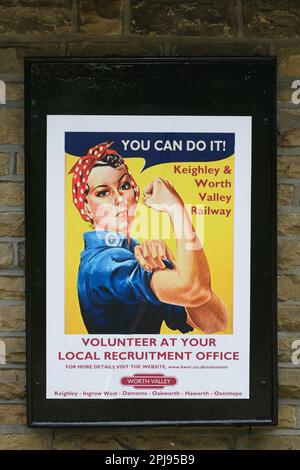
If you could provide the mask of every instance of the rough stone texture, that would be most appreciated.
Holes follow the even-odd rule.
[[[293,342],[298,339],[297,338],[292,336],[279,336],[278,339],[278,361],[281,362],[286,362],[291,363],[292,361],[292,355],[294,351],[293,347],[292,349]]]
[[[24,291],[24,277],[11,276],[7,277],[3,276],[0,276],[0,298],[5,299],[24,299],[25,294]]]
[[[0,404],[0,425],[21,425],[25,426],[26,424],[26,406],[21,404]]]
[[[24,85],[20,83],[7,83],[6,86],[6,96],[7,100],[12,101],[16,101],[23,100],[24,98]]]
[[[23,144],[23,124],[24,126],[23,117],[23,110],[18,108],[8,108],[2,106],[0,109],[0,140],[1,144]]]
[[[0,305],[0,332],[7,332],[11,331],[20,332],[25,330],[25,306],[21,305],[17,305],[13,306],[9,305]]]
[[[86,436],[83,431],[82,435],[67,435],[57,436],[57,432],[53,444],[54,450],[124,450],[122,443],[117,439],[112,436],[108,432],[106,436],[104,435],[98,436],[98,433],[96,432],[91,435]]]
[[[16,159],[16,174],[21,175],[25,174],[24,173],[24,154],[22,153],[18,153],[15,155]]]
[[[9,154],[1,153],[0,154],[0,176],[4,176],[8,174],[9,174],[9,168],[10,158]]]
[[[300,128],[296,128],[287,131],[282,134],[280,138],[280,146],[285,147],[283,146],[290,147],[288,146],[295,147],[300,146]]]
[[[24,202],[24,187],[23,183],[15,182],[0,182],[0,205],[10,206],[13,205],[22,205]]]
[[[84,0],[80,5],[80,23],[81,21],[80,30],[86,33],[101,34],[101,35],[120,34],[122,30],[122,0],[110,0],[108,3],[107,0]]]
[[[5,2],[5,6],[1,1],[0,8],[0,15],[1,19],[0,26],[0,34],[10,33],[11,34],[44,34],[52,32],[60,33],[64,32],[68,32],[72,30],[72,0],[59,1],[43,2],[37,1],[25,2],[21,0],[17,2]]]
[[[12,266],[14,258],[14,255],[13,248],[12,244],[6,243],[1,243],[0,241],[0,268],[3,269],[7,268]]]
[[[43,450],[47,449],[47,443],[48,439],[46,434],[41,434],[37,432],[32,433],[20,434],[1,434],[0,445],[0,450]]]
[[[60,56],[64,54],[61,49],[59,43],[46,43],[33,43],[21,45],[15,48],[4,46],[0,48],[0,73],[9,73],[18,74],[23,76],[23,63],[24,57],[45,56],[45,57],[50,56]]]
[[[38,7],[36,8],[53,6],[58,7],[67,7],[71,6],[70,0],[0,0],[1,1],[1,5],[12,7],[13,6],[17,6],[19,5],[23,7]]]
[[[300,436],[296,436],[290,435],[292,436],[268,435],[256,435],[247,438],[246,443],[246,449],[253,450],[300,450]]]
[[[278,268],[284,270],[296,268],[300,266],[300,240],[278,240]]]
[[[256,44],[242,44],[231,42],[233,43],[225,43],[219,42],[213,43],[200,43],[192,43],[186,44],[178,43],[172,45],[172,55],[177,56],[187,56],[210,55],[253,55],[257,54],[264,55],[268,55],[270,52],[270,48],[268,45]]]
[[[24,212],[9,212],[5,213],[0,213],[0,236],[20,236],[24,235]]]
[[[130,448],[136,450],[187,450],[192,449],[203,450],[232,449],[235,445],[235,437],[224,434],[225,435],[202,435],[195,430],[191,430],[184,433],[180,430],[172,429],[168,431],[149,429],[145,429],[133,430],[112,430],[76,433],[76,432],[57,431],[55,435],[54,448],[60,450],[74,449],[83,450],[122,450]]]
[[[278,326],[279,330],[284,331],[300,331],[300,306],[292,306],[281,304],[280,304],[278,308]]]
[[[300,112],[295,105],[295,109],[279,109],[278,118],[278,130],[279,132],[278,145],[282,147],[295,146],[300,146]]]
[[[158,44],[148,44],[142,41],[134,41],[136,42],[124,43],[107,43],[85,42],[76,42],[68,44],[68,55],[73,56],[101,56],[105,57],[110,56],[161,56],[163,53],[163,47]]]
[[[299,208],[300,204],[300,185],[297,184],[294,188],[293,205],[298,206]]]
[[[25,267],[25,244],[23,243],[19,243],[18,246],[18,265],[22,268],[24,269]]]
[[[233,37],[236,33],[236,23],[234,10],[235,4],[234,0],[205,0],[201,1],[195,0],[165,0],[164,2],[155,0],[131,0],[131,32],[137,34],[160,35],[208,36],[225,37]]]
[[[296,275],[292,274],[293,275],[279,275],[278,278],[278,300],[290,300],[295,301],[300,300],[300,291],[299,289],[300,275]]]
[[[279,369],[279,396],[284,397],[295,398],[300,399],[300,368],[290,368],[288,369]]]
[[[290,46],[286,47],[279,47],[276,51],[278,66],[278,75],[281,76],[292,77],[299,78],[300,74],[300,47]]]
[[[278,427],[283,428],[294,428],[296,424],[296,417],[295,408],[294,406],[284,405],[279,405],[279,409],[278,410],[279,414],[278,419]]]
[[[25,370],[10,370],[0,369],[0,399],[4,399],[7,400],[23,398],[25,397]],[[2,443],[2,435],[0,441]]]
[[[279,178],[283,178],[300,179],[300,155],[298,156],[284,156],[278,157],[277,162],[277,170],[278,176]]]
[[[282,236],[287,235],[300,235],[300,212],[296,212],[294,213],[284,213],[278,214],[278,222],[277,226],[278,230],[278,235]]]
[[[0,340],[1,340],[5,343],[6,349],[6,363],[23,363],[26,361],[26,357],[25,348],[26,350],[25,342],[25,338],[21,337],[22,338],[16,337],[2,337],[2,339],[0,335]]]
[[[17,57],[16,49],[9,47],[5,47],[0,48],[0,73],[16,73],[21,71],[20,68],[21,68]]]
[[[300,25],[300,6],[298,0],[289,0],[288,2],[285,0],[253,0],[242,2],[243,10],[244,34],[249,37],[287,38],[295,37],[299,37]]]
[[[287,83],[289,84],[279,84],[277,88],[277,101],[283,103],[291,103],[291,101],[292,95],[295,90],[291,88],[291,83]]]
[[[293,185],[287,184],[279,184],[278,187],[277,197],[277,201],[279,206],[291,205],[292,204],[293,196]]]
[[[26,44],[23,46],[17,46],[17,57],[20,69],[23,74],[23,62],[25,57],[35,57],[33,56],[51,57],[62,56],[64,54],[59,43],[47,43],[41,42],[43,43],[34,43]]]
[[[294,107],[290,109],[286,108],[279,108],[278,111],[278,119],[279,129],[280,133],[287,131],[294,128],[299,128],[299,123],[300,111],[297,106],[294,106]]]

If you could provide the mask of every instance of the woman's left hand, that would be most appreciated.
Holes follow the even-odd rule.
[[[170,250],[164,241],[158,240],[152,240],[150,241],[146,240],[141,245],[137,245],[134,250],[135,256],[140,265],[147,271],[150,272],[157,269],[165,269],[166,267],[162,259],[167,259],[173,264],[175,260]]]

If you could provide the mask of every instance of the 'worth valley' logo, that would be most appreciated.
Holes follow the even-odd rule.
[[[167,386],[173,386],[177,384],[177,377],[169,377],[162,374],[135,374],[132,376],[126,376],[121,378],[120,383],[124,386],[131,386],[137,389],[149,389],[147,388],[155,389],[159,389],[163,388]]]

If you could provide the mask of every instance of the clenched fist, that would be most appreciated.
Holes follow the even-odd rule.
[[[181,205],[183,204],[182,200],[178,194],[175,189],[169,181],[161,178],[157,178],[144,187],[144,196],[143,201],[145,205],[159,211],[165,212],[169,212],[173,205]]]

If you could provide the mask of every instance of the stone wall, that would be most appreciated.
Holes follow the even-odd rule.
[[[296,0],[52,0],[0,0],[0,79],[6,83],[7,100],[5,105],[0,105],[0,340],[5,342],[7,353],[7,365],[0,365],[0,449],[254,449],[300,449],[300,368],[291,364],[291,344],[300,333],[300,105],[291,104],[292,81],[300,78],[300,2]],[[195,427],[173,428],[134,428],[33,430],[26,427],[25,379],[24,253],[24,198],[23,194],[24,172],[23,126],[23,58],[27,56],[94,56],[120,55],[125,56],[182,56],[203,54],[236,55],[265,54],[276,54],[278,58],[278,209],[279,275],[278,294],[279,316],[279,426],[269,428],[201,428]]]

